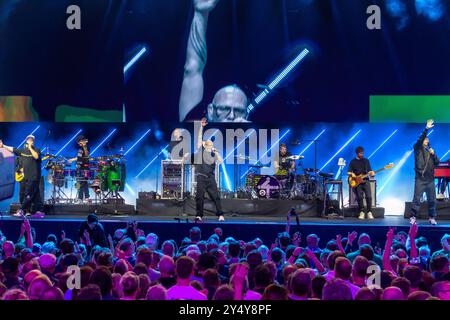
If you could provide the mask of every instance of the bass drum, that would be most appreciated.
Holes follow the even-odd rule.
[[[257,184],[256,189],[259,197],[262,198],[271,199],[275,199],[280,197],[281,187],[279,180],[272,176],[261,176]]]

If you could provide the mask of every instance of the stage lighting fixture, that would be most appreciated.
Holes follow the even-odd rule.
[[[142,46],[142,48],[128,61],[124,67],[123,71],[124,75],[127,75],[127,73],[131,68],[134,65],[149,51],[146,46]]]
[[[254,100],[247,108],[248,113],[252,112],[254,108],[258,105],[278,86],[280,82],[288,76],[303,60],[309,52],[309,50],[305,48],[274,78],[267,86],[265,89],[260,92]]]

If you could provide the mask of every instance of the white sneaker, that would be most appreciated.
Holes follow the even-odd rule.
[[[202,222],[203,221],[202,218],[203,217],[197,216],[195,218],[195,222]]]
[[[363,220],[365,219],[365,214],[362,210],[359,215],[358,219]]]
[[[42,211],[38,211],[36,212],[32,215],[30,216],[33,218],[43,218],[45,217],[45,213],[41,212]]]
[[[24,213],[22,209],[18,209],[16,212],[16,213],[13,214],[14,217],[24,217]]]
[[[429,223],[432,225],[437,225],[437,220],[436,222],[435,218],[429,218]]]
[[[444,194],[440,193],[438,194],[437,194],[436,198],[437,200],[441,200],[445,199],[445,198]]]
[[[225,221],[225,219],[223,215],[220,215],[218,219],[219,222],[221,222]]]
[[[373,212],[368,212],[367,216],[369,220],[373,220],[374,218],[373,214],[371,213]]]
[[[411,218],[410,216],[410,224],[412,225],[416,224],[416,217],[412,216]]]

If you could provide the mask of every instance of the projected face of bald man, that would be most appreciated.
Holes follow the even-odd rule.
[[[228,86],[219,90],[214,97],[213,101],[208,107],[208,117],[210,122],[247,122],[246,118],[247,116],[247,106],[248,102],[247,98],[245,94],[241,89],[236,86]]]

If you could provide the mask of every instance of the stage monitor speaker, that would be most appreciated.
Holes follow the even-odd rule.
[[[14,193],[15,181],[14,174],[15,166],[14,159],[14,155],[5,149],[1,148],[0,151],[0,200],[8,199],[13,197]]]
[[[371,193],[372,199],[372,207],[376,207],[377,200],[376,197],[376,193],[377,185],[376,180],[370,180]],[[349,185],[349,206],[352,207],[357,207],[356,191],[353,187],[352,189]],[[366,206],[366,200],[364,196],[363,204],[364,202],[364,206]]]

